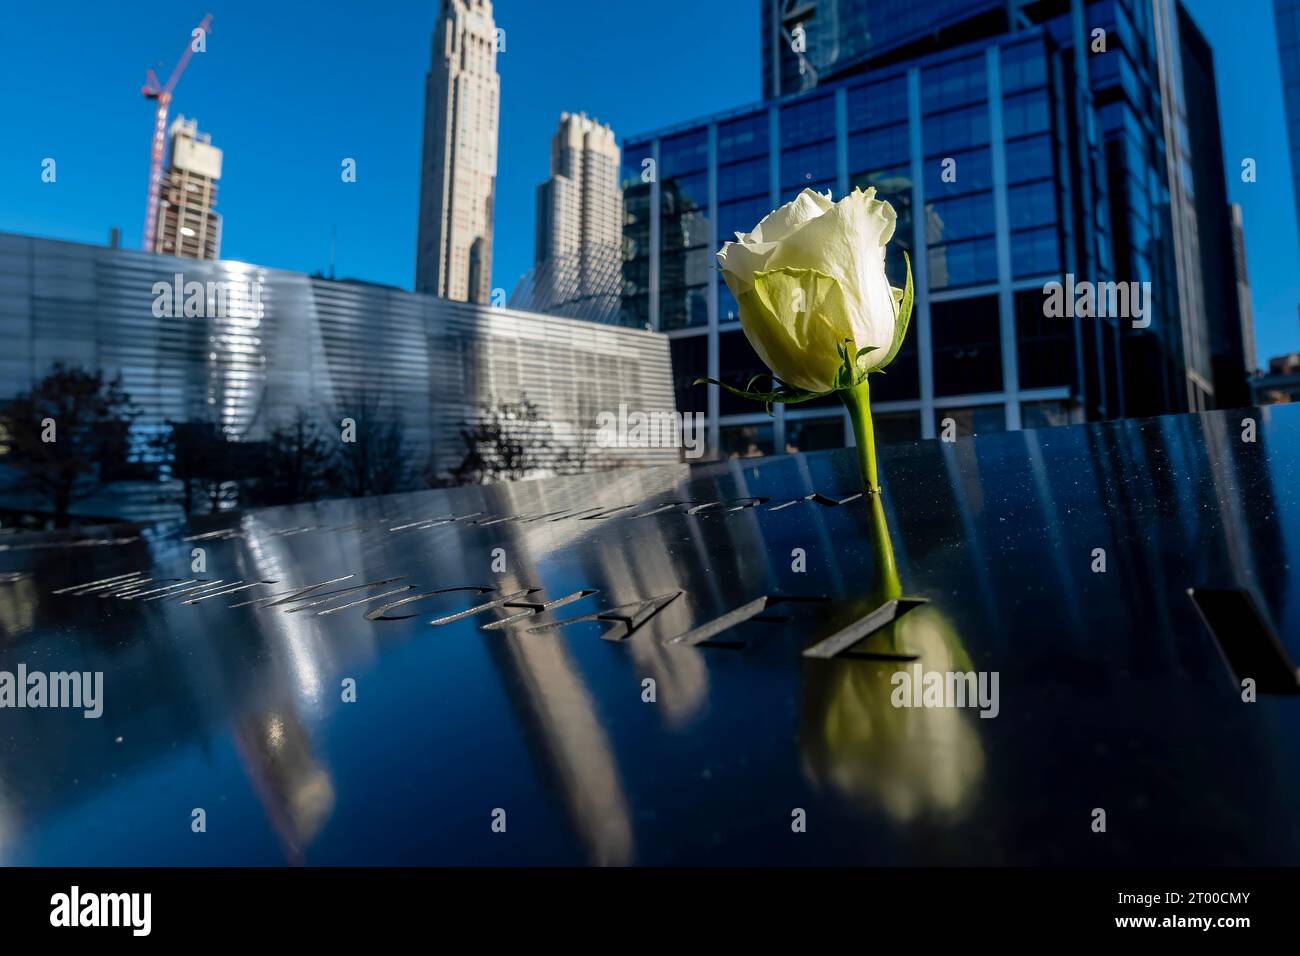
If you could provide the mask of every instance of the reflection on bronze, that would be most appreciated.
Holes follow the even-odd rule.
[[[327,821],[334,807],[335,793],[329,774],[317,761],[312,751],[310,736],[291,706],[264,712],[238,721],[234,730],[234,737],[251,779],[290,861],[295,864],[302,863],[305,850]]]
[[[895,820],[906,821],[929,815],[960,817],[977,791],[985,763],[974,715],[961,708],[895,707],[892,701],[894,674],[916,665],[899,661],[865,660],[848,662],[810,663],[805,671],[801,736],[805,772],[812,782],[835,790],[849,800],[883,810]],[[924,606],[891,625],[876,647],[917,660],[925,671],[968,671],[972,668],[949,621],[935,608]]]
[[[611,622],[618,626],[606,630],[601,636],[604,640],[617,641],[625,640],[668,605],[682,595],[684,591],[661,595],[577,617],[538,624],[525,629],[527,633],[564,627],[568,625],[585,622]]]
[[[713,639],[736,626],[750,620],[772,623],[785,623],[789,618],[778,615],[768,615],[764,613],[774,607],[787,603],[828,604],[831,598],[824,596],[780,596],[764,595],[709,622],[665,642],[670,645],[743,647],[743,641],[718,642]]]
[[[875,609],[850,627],[813,646],[804,670],[800,740],[805,774],[814,784],[832,789],[851,802],[883,811],[902,823],[926,816],[959,818],[975,795],[984,770],[983,750],[971,716],[963,708],[894,706],[894,675],[918,665],[925,671],[968,672],[974,668],[947,616],[920,600],[904,598],[880,493],[869,495],[875,580],[864,606]],[[863,659],[824,661],[859,644]],[[899,613],[903,601],[909,613]]]
[[[853,453],[842,451],[294,506],[155,529],[133,546],[1,553],[0,608],[0,655],[61,670],[104,672],[104,719],[25,709],[5,712],[11,746],[0,748],[0,861],[22,865],[267,863],[287,856],[316,864],[572,864],[585,861],[645,864],[1091,862],[1103,851],[1119,862],[1295,863],[1300,857],[1285,785],[1296,769],[1277,699],[1246,707],[1186,588],[1248,589],[1286,646],[1297,589],[1300,500],[1292,491],[1300,409],[1278,411],[1255,446],[1194,426],[1217,415],[1097,425],[882,447],[887,497],[861,494]],[[896,675],[974,669],[1000,669],[1005,698],[996,721],[968,709],[893,707]],[[1126,802],[1124,841],[1105,841],[1052,810],[1079,799],[1079,780],[1146,800]],[[390,609],[410,620],[368,620],[365,612],[445,583],[476,583],[469,590]],[[871,534],[889,514],[899,577],[881,576]],[[436,629],[427,620],[534,587],[540,590]],[[183,813],[202,804],[223,839],[195,839]],[[209,580],[191,575],[191,534],[203,535]],[[1078,556],[1104,546],[1112,573],[1091,575]],[[847,646],[826,660],[800,654],[839,633]],[[510,810],[509,836],[490,833],[486,813],[500,805]],[[183,600],[267,580],[285,582],[186,605]],[[255,783],[263,812],[212,814],[212,805],[244,810]],[[808,831],[791,834],[790,808],[807,809]],[[114,827],[85,827],[89,811],[112,816]],[[775,597],[820,595],[830,601],[770,604]],[[417,527],[474,511],[484,520]],[[491,571],[496,548],[509,555],[509,572]],[[792,548],[806,550],[807,574],[791,566]],[[1208,829],[1207,807],[1235,807]],[[356,702],[341,698],[340,681],[355,678]],[[157,824],[157,839],[125,842]],[[1179,461],[1186,471],[1139,464]],[[602,627],[626,639],[598,641]]]

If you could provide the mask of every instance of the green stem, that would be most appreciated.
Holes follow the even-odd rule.
[[[880,604],[900,596],[902,589],[883,505],[883,498],[879,484],[868,384],[866,380],[841,394],[851,418],[864,490],[872,513],[872,535],[876,561],[876,584],[874,597]]]
[[[878,482],[873,423],[871,414],[868,382],[865,378],[860,384],[840,393],[842,400],[848,409],[852,424],[859,460],[859,464],[865,492],[869,495],[878,495],[880,490]]]

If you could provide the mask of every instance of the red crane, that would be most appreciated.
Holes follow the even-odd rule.
[[[147,70],[147,81],[141,91],[145,98],[157,100],[152,149],[143,249],[150,252],[154,251],[162,173],[162,164],[165,151],[167,123],[172,93],[181,75],[191,59],[199,30],[205,38],[210,29],[212,17],[209,13],[202,20],[191,38],[165,86],[160,84],[152,68]]]

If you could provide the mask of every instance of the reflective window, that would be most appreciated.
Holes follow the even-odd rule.
[[[1057,229],[1053,227],[1012,233],[1011,242],[1013,273],[1015,278],[1059,272],[1060,268],[1059,246]]]
[[[1060,426],[1071,424],[1072,419],[1070,403],[1062,401],[1037,401],[1021,403],[1021,420],[1022,428],[1031,429]]]
[[[1147,166],[1147,148],[1145,138],[1127,136],[1122,139],[1120,147],[1122,151],[1122,161],[1130,170],[1141,170]]]
[[[1013,230],[1048,225],[1057,222],[1056,197],[1055,183],[1049,180],[1008,188],[1008,209],[1010,226]]]
[[[829,95],[808,99],[801,99],[781,107],[779,116],[781,145],[783,149],[835,137],[834,97]]]
[[[1089,59],[1090,82],[1093,90],[1101,90],[1116,85],[1119,78],[1119,63],[1120,55],[1118,50],[1108,50],[1105,54],[1091,55]]]
[[[920,440],[921,436],[921,419],[919,411],[887,411],[875,410],[873,414],[873,426],[875,437],[878,443],[885,443]],[[873,381],[873,397],[876,387]]]
[[[858,173],[850,178],[850,188],[858,187],[864,190],[870,186],[876,188],[881,198],[886,198],[885,194],[910,196],[912,184],[911,179],[911,168],[908,164],[893,167],[870,169],[866,172]]]
[[[753,350],[742,331],[719,333],[719,357],[720,379],[733,387],[745,389],[756,375],[770,376],[770,371]],[[763,411],[761,405],[735,395],[723,389],[719,389],[719,400],[720,414],[746,414]],[[763,388],[770,388],[771,379],[766,377],[756,384]]]
[[[873,403],[919,399],[919,369],[917,329],[914,315],[899,351],[893,360],[881,374],[872,374],[870,381],[870,392]]]
[[[747,425],[724,425],[720,427],[721,458],[738,458],[757,457],[773,453],[774,445],[773,428],[772,424],[751,424]]]
[[[988,112],[986,104],[927,117],[923,121],[923,143],[926,157],[950,155],[954,151],[981,145],[987,145],[990,140]]]
[[[865,132],[852,134],[848,141],[848,157],[851,170],[908,162],[910,153],[909,133],[907,124],[897,124]]]
[[[1132,246],[1141,250],[1147,249],[1152,241],[1151,229],[1135,216],[1129,222],[1129,240]]]
[[[926,197],[942,198],[992,188],[991,150],[986,146],[972,150],[956,152],[946,157],[935,157],[925,161],[924,166],[926,175],[925,192]],[[952,164],[944,165],[947,159],[953,160]]]
[[[696,379],[707,375],[707,335],[692,335],[670,339],[670,348],[673,382],[677,409],[682,412],[707,412],[707,391],[710,386],[692,386]]]
[[[624,251],[628,258],[648,257],[649,247],[650,224],[648,214],[633,220],[629,216],[625,218],[625,227],[624,231],[625,241]]]
[[[941,436],[947,434],[948,419],[952,424],[952,433],[959,437],[1007,431],[1004,406],[1000,404],[981,406],[946,408],[936,410],[936,433]]]
[[[979,55],[922,70],[922,110],[926,114],[987,99],[987,69],[984,54]]]
[[[718,209],[718,243],[733,240],[736,232],[749,233],[771,210],[770,201],[765,194],[751,198],[727,203],[720,203]]]
[[[719,123],[717,130],[717,145],[719,162],[723,162],[750,157],[765,156],[769,150],[769,119],[767,111],[763,111],[752,115]]]
[[[707,325],[707,290],[704,285],[691,287],[661,288],[660,297],[660,327],[664,330]]]
[[[713,259],[708,217],[707,129],[698,129],[662,139],[660,143],[660,264],[659,329],[666,330],[707,325],[707,284]]]
[[[666,254],[707,245],[710,240],[707,216],[705,210],[692,210],[678,215],[670,215],[666,213],[661,217],[660,228],[661,250]]]
[[[845,420],[843,414],[832,417],[809,419],[786,419],[785,425],[786,445],[785,452],[790,453],[804,452],[845,447]]]
[[[1120,84],[1130,102],[1145,110],[1148,100],[1148,91],[1140,79],[1131,61],[1123,50],[1118,49],[1113,51],[1120,56],[1119,63]]]
[[[638,293],[636,294],[623,294],[621,301],[620,324],[625,326],[639,328],[650,328],[649,302],[647,293]]]
[[[644,162],[653,158],[652,143],[648,142],[625,145],[622,155],[622,167],[621,182],[624,190],[631,186],[645,185],[641,175],[649,168]]]
[[[720,166],[717,175],[718,199],[720,203],[730,199],[759,194],[766,195],[769,190],[769,158],[764,156],[759,158]]]
[[[707,129],[700,129],[662,139],[660,145],[659,177],[663,179],[707,169]]]
[[[1003,46],[1000,52],[1002,89],[1004,94],[1017,92],[1027,89],[1047,85],[1047,62],[1045,52],[1040,42]]]
[[[641,255],[624,261],[623,268],[623,278],[625,282],[630,284],[634,290],[647,290],[649,281],[649,257]]]
[[[930,247],[928,252],[929,286],[933,290],[994,281],[997,276],[996,249],[993,239],[979,239]]]
[[[623,276],[625,286],[620,318],[620,324],[644,328],[649,321],[648,304],[651,202],[651,184],[642,180],[642,161],[651,157],[651,142],[629,144],[622,154],[623,208],[624,213]]]
[[[1144,181],[1138,177],[1129,174],[1124,180],[1127,190],[1124,200],[1131,217],[1146,223],[1151,221],[1151,202]]]
[[[1045,90],[1005,98],[1003,102],[1003,121],[1005,138],[1010,139],[1032,134],[1045,132],[1051,129],[1051,120],[1048,96]]]
[[[827,180],[834,182],[837,176],[836,143],[832,140],[782,152],[780,162],[782,190],[797,186],[801,188],[816,181]]]
[[[1015,292],[1015,302],[1019,382],[1022,389],[1069,385],[1071,381],[1074,356],[1073,321],[1062,317],[1049,317],[1045,315],[1045,294],[1039,288]]]
[[[1053,153],[1050,135],[1041,135],[1006,143],[1006,156],[1008,179],[1011,184],[1042,178],[1052,177],[1054,173]]]
[[[846,92],[847,121],[849,130],[857,130],[907,120],[908,116],[908,97],[906,76],[900,76],[886,80],[850,88]]]
[[[925,221],[927,241],[932,246],[956,240],[963,240],[993,234],[995,230],[992,192],[985,192],[926,203],[926,214]]]
[[[708,201],[708,183],[707,172],[686,176],[680,176],[665,180],[661,183],[660,194],[661,209],[664,215],[673,215],[679,212],[694,209],[707,209]]]
[[[1003,387],[999,317],[996,296],[930,303],[935,395],[957,395],[1001,391]]]
[[[719,324],[733,321],[739,321],[739,307],[724,279],[720,277],[719,284]]]
[[[1117,132],[1123,125],[1125,112],[1128,108],[1126,103],[1121,100],[1108,103],[1095,108],[1099,128],[1105,133]]]

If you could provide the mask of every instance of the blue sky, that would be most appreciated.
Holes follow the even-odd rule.
[[[195,116],[226,154],[218,208],[224,214],[223,257],[307,272],[328,269],[331,229],[337,227],[336,274],[411,287],[413,275],[423,91],[437,0],[382,0],[369,4],[331,0],[302,5],[241,0],[135,0],[120,12],[90,0],[64,0],[57,3],[7,5],[0,53],[0,230],[100,243],[120,224],[126,244],[138,248],[142,231],[152,109],[138,93],[148,66],[165,78],[204,12],[215,15],[207,53],[195,57],[177,90],[172,112]],[[731,3],[663,0],[654,3],[498,1],[495,17],[508,36],[501,58],[502,103],[493,284],[508,289],[532,263],[535,186],[548,175],[549,141],[560,112],[581,110],[611,124],[621,137],[759,99],[757,0]],[[1261,358],[1300,347],[1300,259],[1272,15],[1269,0],[1234,0],[1227,18],[1222,0],[1186,0],[1216,50],[1230,199],[1243,203]],[[1245,155],[1258,160],[1258,183],[1243,184],[1237,172]],[[338,175],[343,157],[357,159],[357,183],[343,183]],[[40,165],[45,156],[58,161],[56,184],[41,183]]]

